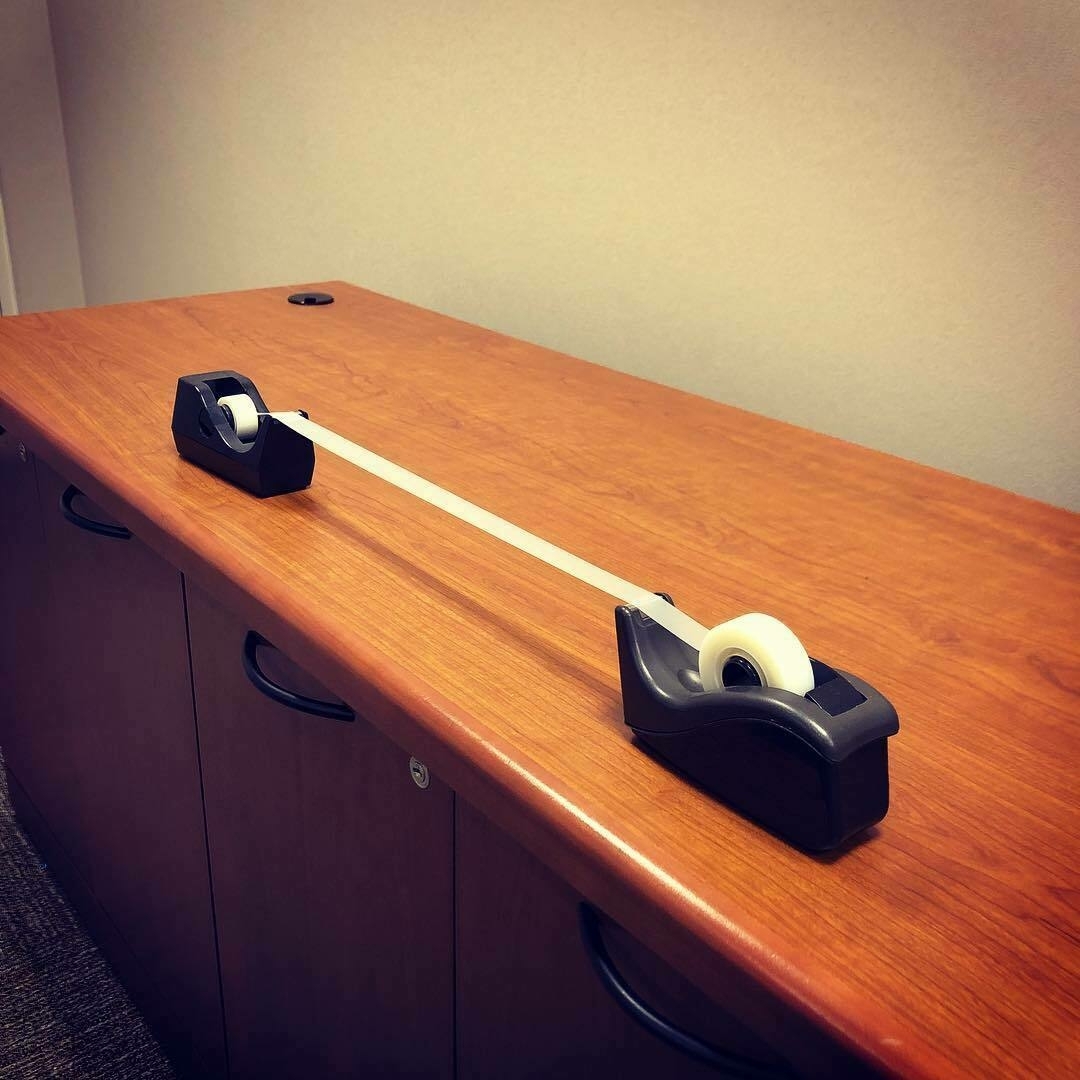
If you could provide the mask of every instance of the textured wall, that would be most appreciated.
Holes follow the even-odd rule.
[[[1073,0],[866,0],[798,4],[769,0],[382,3],[184,0],[49,0],[87,294],[90,303],[339,277],[596,361],[1056,502],[1080,508],[1080,5]]]
[[[82,305],[83,295],[71,192],[45,0],[0,0],[0,196],[3,202],[17,302],[21,313]]]

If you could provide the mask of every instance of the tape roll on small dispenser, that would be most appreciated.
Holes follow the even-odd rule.
[[[674,606],[670,597],[641,588],[571,554],[317,424],[299,412],[269,412],[251,381],[233,371],[181,377],[173,417],[174,438],[180,454],[262,496],[296,490],[310,482],[315,444],[485,532],[620,600],[616,621],[625,718],[639,740],[733,806],[795,844],[815,851],[831,848],[884,817],[888,803],[886,739],[899,729],[893,707],[870,686],[810,658],[794,633],[777,618],[753,612],[708,629]],[[246,457],[246,470],[237,475],[236,459]]]
[[[224,412],[226,417],[241,441],[250,442],[254,440],[258,432],[259,422],[259,410],[252,398],[246,394],[232,394],[223,396],[217,400],[217,404]]]
[[[785,624],[773,617],[762,613],[748,613],[709,629],[699,650],[698,664],[702,688],[707,691],[720,690],[730,686],[752,684],[789,691],[803,696],[814,688],[814,676],[808,655],[798,638]],[[745,669],[736,663],[736,675],[730,674],[733,661],[743,661],[750,667],[753,678],[748,684]]]

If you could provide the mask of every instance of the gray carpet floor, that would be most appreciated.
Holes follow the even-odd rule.
[[[14,819],[0,755],[0,1080],[39,1080],[46,1077],[67,1080],[173,1080],[174,1073],[132,1003]]]

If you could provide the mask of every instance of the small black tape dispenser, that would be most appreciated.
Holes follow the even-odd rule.
[[[313,443],[268,415],[265,403],[251,380],[234,371],[219,371],[180,377],[178,381],[172,421],[172,430],[176,447],[181,456],[259,496],[273,496],[306,488],[311,482],[315,460]]]
[[[705,789],[792,844],[812,852],[833,849],[886,816],[889,800],[887,739],[899,730],[897,714],[888,700],[867,683],[811,658],[815,686],[804,695],[760,685],[751,667],[735,658],[725,669],[722,690],[702,690],[696,651],[634,607],[616,608],[616,628],[625,721],[639,741]]]

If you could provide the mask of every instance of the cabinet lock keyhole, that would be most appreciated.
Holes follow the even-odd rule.
[[[414,757],[411,757],[409,763],[410,774],[414,782],[419,788],[424,789],[428,788],[430,781],[430,774],[428,769],[424,764]]]

